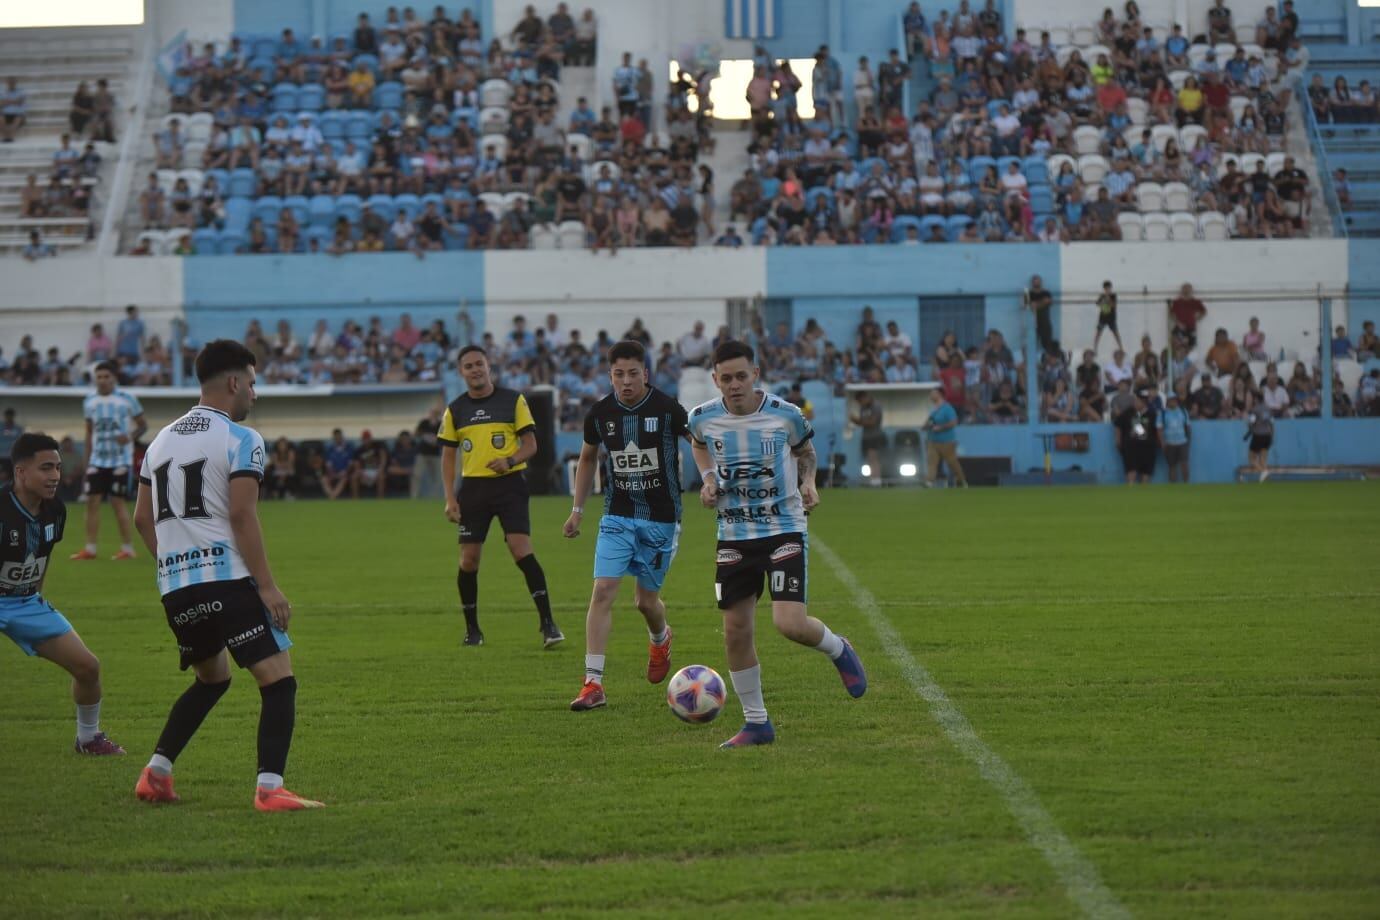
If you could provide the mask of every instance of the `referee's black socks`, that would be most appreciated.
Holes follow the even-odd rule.
[[[470,572],[460,569],[457,576],[457,584],[461,601],[462,610],[468,631],[478,631],[477,610],[478,582],[478,572]]]
[[[553,621],[545,575],[534,554],[529,554],[516,562],[525,577],[527,586],[539,614],[541,624],[545,626]]]

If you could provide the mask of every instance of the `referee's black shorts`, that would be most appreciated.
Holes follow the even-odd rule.
[[[462,479],[459,492],[460,515],[459,540],[460,544],[473,543],[482,544],[486,538],[493,519],[497,517],[505,535],[530,534],[529,492],[524,473],[519,472],[497,477],[474,477]]]

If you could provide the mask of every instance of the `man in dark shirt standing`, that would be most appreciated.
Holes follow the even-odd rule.
[[[1156,459],[1156,413],[1148,402],[1149,392],[1143,388],[1134,392],[1132,404],[1114,417],[1116,446],[1122,456],[1127,484],[1148,483],[1153,475]]]
[[[574,507],[562,530],[567,538],[578,537],[583,517],[583,506],[592,489],[601,446],[604,450],[604,507],[595,554],[594,587],[587,615],[585,675],[581,692],[570,704],[571,711],[586,711],[606,705],[603,683],[606,647],[611,625],[611,608],[626,574],[637,577],[636,606],[646,620],[650,639],[647,680],[659,684],[669,672],[672,634],[660,592],[678,546],[681,512],[680,439],[688,437],[687,411],[673,398],[647,384],[647,353],[640,343],[626,339],[610,347],[608,357],[613,392],[594,406],[585,419],[584,440],[576,471]]]
[[[1214,384],[1211,373],[1206,372],[1202,374],[1200,388],[1192,395],[1190,409],[1192,418],[1211,420],[1220,418],[1224,399],[1223,391]]]
[[[869,478],[873,487],[882,485],[881,452],[887,448],[888,443],[886,435],[882,428],[883,416],[882,410],[870,391],[862,390],[857,394],[857,403],[855,411],[849,415],[850,422],[862,430],[861,444],[865,463],[864,475]]]
[[[431,412],[419,421],[414,431],[414,443],[416,444],[417,458],[411,482],[410,494],[412,498],[424,497],[429,498],[439,497],[440,462],[441,448],[436,435],[441,421],[442,406],[433,406]]]
[[[1041,276],[1035,274],[1031,279],[1026,305],[1035,315],[1037,337],[1041,348],[1048,351],[1057,349],[1057,344],[1053,339],[1050,313],[1053,302],[1052,293],[1044,287]]]

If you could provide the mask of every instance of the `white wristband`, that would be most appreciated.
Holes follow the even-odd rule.
[[[717,481],[718,477],[717,472],[714,468],[708,468],[710,469],[700,471],[701,480],[707,480],[712,476]]]
[[[583,506],[575,506],[571,508],[573,514],[583,514]]]

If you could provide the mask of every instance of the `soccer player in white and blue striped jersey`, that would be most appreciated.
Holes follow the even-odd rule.
[[[93,375],[97,391],[85,397],[83,405],[87,467],[84,490],[86,502],[86,543],[83,549],[69,558],[73,560],[91,560],[97,557],[98,541],[102,500],[108,496],[115,515],[121,538],[121,548],[112,558],[117,560],[134,559],[130,516],[125,503],[132,492],[134,475],[133,462],[134,443],[148,430],[142,407],[135,395],[118,388],[117,366],[113,362],[103,361],[97,365]]]
[[[732,682],[744,709],[745,726],[721,746],[727,748],[772,743],[775,734],[765,707],[758,659],[753,638],[756,606],[765,586],[771,593],[773,622],[784,637],[821,651],[833,661],[850,696],[861,697],[868,687],[864,669],[852,645],[807,612],[807,553],[806,515],[820,503],[814,479],[817,463],[810,424],[793,404],[757,389],[759,373],[751,346],[730,340],[717,347],[713,357],[713,377],[722,397],[696,407],[688,418],[693,452],[703,480],[701,502],[718,512],[716,596],[724,618],[726,651]]]

